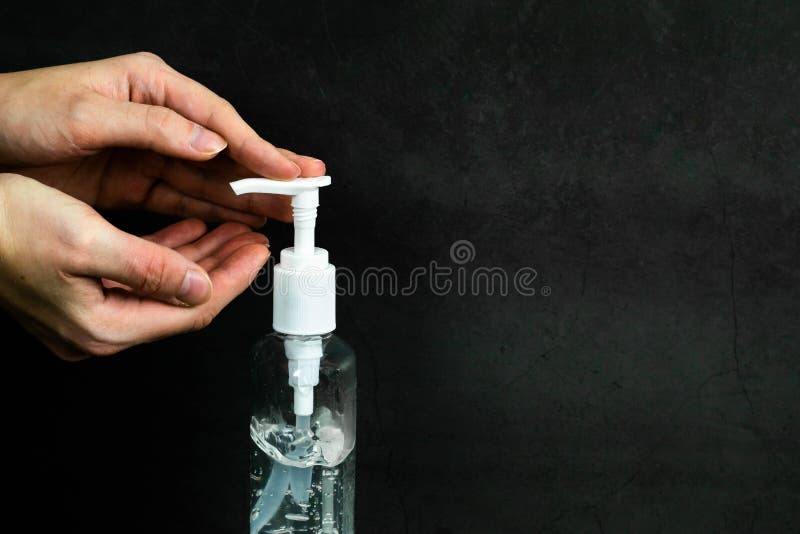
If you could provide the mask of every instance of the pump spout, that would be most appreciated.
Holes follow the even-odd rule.
[[[295,232],[294,241],[294,253],[298,256],[313,256],[315,245],[314,235],[319,198],[318,189],[331,184],[330,175],[310,178],[300,178],[289,181],[282,181],[259,178],[248,178],[236,181],[230,184],[234,192],[238,195],[250,193],[258,193],[279,194],[292,196],[293,215]]]
[[[260,193],[279,194],[292,196],[297,195],[303,192],[317,189],[331,184],[331,176],[320,176],[318,177],[300,178],[292,180],[275,180],[263,178],[247,178],[238,180],[230,183],[234,193],[238,195],[250,193]]]

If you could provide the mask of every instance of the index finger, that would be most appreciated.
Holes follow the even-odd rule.
[[[273,145],[259,136],[242,118],[235,109],[232,104],[201,84],[167,66],[160,72],[163,84],[158,88],[160,94],[147,95],[154,100],[162,100],[161,104],[179,113],[185,117],[221,135],[228,142],[228,150],[232,158],[246,167],[263,176],[278,179],[294,179],[302,173],[300,167],[283,154]],[[148,84],[144,83],[144,90],[147,91]]]

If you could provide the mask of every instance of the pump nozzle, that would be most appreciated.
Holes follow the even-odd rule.
[[[237,195],[249,193],[262,193],[279,194],[292,196],[292,203],[295,232],[294,243],[294,250],[296,255],[314,255],[314,232],[316,217],[316,209],[319,204],[318,189],[331,184],[331,176],[322,176],[311,178],[301,178],[289,181],[282,181],[260,178],[247,178],[230,183],[232,188]]]
[[[319,204],[319,188],[332,184],[330,175],[284,181],[259,178],[241,179],[230,184],[235,194],[260,193],[291,195],[292,200],[295,234],[293,247],[283,249],[280,254],[280,262],[274,269],[273,308],[273,327],[278,332],[295,335],[321,335],[333,331],[335,327],[335,268],[329,264],[327,251],[314,246],[314,232],[316,224],[316,211]]]

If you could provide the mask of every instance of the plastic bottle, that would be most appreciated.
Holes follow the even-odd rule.
[[[335,328],[335,268],[329,264],[327,251],[314,247],[314,231],[319,200],[318,188],[331,184],[329,176],[284,181],[250,178],[231,183],[236,194],[263,193],[291,195],[295,230],[294,247],[284,249],[274,270],[273,305],[273,331],[256,344],[253,361],[254,399],[250,428],[251,441],[250,496],[250,534],[291,533],[352,534],[354,529],[356,391],[355,355],[350,347],[332,333]]]

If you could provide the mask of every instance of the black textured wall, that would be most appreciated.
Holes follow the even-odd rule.
[[[434,294],[428,287],[408,296],[355,295],[339,299],[339,331],[360,353],[357,524],[362,533],[693,532],[798,532],[800,524],[800,4],[780,1],[398,2],[143,2],[89,8],[69,2],[50,9],[32,2],[0,8],[3,71],[151,50],[226,97],[268,140],[325,159],[336,185],[323,193],[319,237],[337,265],[362,273],[367,267],[393,267],[405,282],[413,268],[436,262],[454,267],[449,248],[456,240],[469,240],[475,257],[461,267],[536,268],[535,296]],[[118,357],[75,364],[57,362],[4,318],[5,339],[27,343],[22,352],[4,348],[5,380],[24,392],[6,395],[6,434],[15,447],[6,460],[24,467],[12,480],[21,506],[11,510],[40,532],[246,532],[247,512],[248,347],[270,326],[270,298],[248,293],[231,305],[206,331],[135,349]],[[121,226],[142,231],[163,224],[164,218],[109,213]],[[267,224],[274,251],[285,245],[291,232],[277,224]]]

